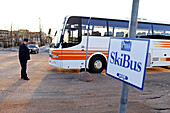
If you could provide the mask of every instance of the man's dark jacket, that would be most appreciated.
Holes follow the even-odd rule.
[[[30,60],[30,56],[28,47],[27,47],[24,43],[20,45],[19,54],[19,60],[21,61],[25,61]]]

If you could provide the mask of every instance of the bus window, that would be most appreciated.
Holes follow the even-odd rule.
[[[79,43],[78,40],[78,29],[66,29],[65,31],[64,40],[63,38],[63,43]]]
[[[106,20],[92,19],[91,18],[89,29],[89,35],[92,36],[108,36],[106,35],[107,33],[107,25]],[[87,35],[88,23],[88,19],[82,19],[82,35],[86,36]]]
[[[156,35],[166,36],[170,36],[170,26],[166,25],[153,25],[153,34]]]
[[[89,32],[91,36],[105,36],[105,35],[107,32],[107,25],[106,20],[105,20],[91,19],[90,26],[91,30],[90,28],[90,32]]]
[[[128,32],[128,24],[130,23],[123,21],[108,21],[109,29],[109,35],[108,33],[109,36],[120,37],[124,37]]]
[[[73,17],[69,19],[66,26],[64,34],[64,37],[62,43],[63,41],[62,46],[64,48],[74,46],[80,43],[81,41],[81,29],[80,25],[81,27],[81,23],[80,19],[81,20],[80,18]]]
[[[152,28],[151,24],[139,23],[138,24],[136,32],[136,36],[137,38],[146,37],[152,35]]]
[[[82,21],[82,36],[87,36],[88,24],[88,20],[90,19],[84,19],[84,18],[80,21]]]

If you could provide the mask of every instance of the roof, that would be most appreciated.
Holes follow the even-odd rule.
[[[150,20],[142,18],[138,18],[138,22],[147,23],[155,24],[159,24],[170,25],[170,22],[159,21],[155,20]],[[111,18],[105,18],[95,17],[91,17],[91,18],[100,19],[114,20],[125,21],[127,21],[131,20],[127,18],[125,19],[121,19],[113,18],[115,19]],[[68,15],[64,18],[68,19],[70,17],[79,17],[90,18],[89,16],[76,16],[72,15]]]

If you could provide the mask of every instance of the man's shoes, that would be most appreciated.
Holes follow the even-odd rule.
[[[27,78],[23,78],[23,80],[30,80],[28,77]]]

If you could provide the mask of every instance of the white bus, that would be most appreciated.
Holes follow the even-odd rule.
[[[73,16],[66,16],[63,23],[63,28],[59,31],[58,31],[54,42],[51,46],[49,53],[49,64],[56,67],[66,69],[76,69],[85,68],[86,47],[88,24],[90,18],[89,31],[89,42],[88,46],[87,67],[90,72],[101,73],[106,67],[108,55],[108,49],[110,37],[123,37],[128,34],[128,30],[129,20],[112,19],[100,18],[91,17]],[[163,23],[150,21],[146,20],[138,20],[138,24],[136,34],[136,38],[150,38],[150,43],[148,59],[147,67],[160,66],[170,66],[170,24]]]

